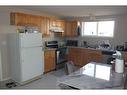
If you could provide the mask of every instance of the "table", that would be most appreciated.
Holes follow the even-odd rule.
[[[112,71],[112,66],[107,64],[92,62],[90,63],[89,63],[78,70],[74,72],[69,75],[67,75],[59,79],[58,82],[59,86],[64,85],[65,89],[66,87],[77,89],[124,89],[126,80],[126,72],[122,73],[116,73],[113,69]]]

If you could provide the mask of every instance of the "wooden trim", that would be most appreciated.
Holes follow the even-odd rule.
[[[42,78],[42,75],[38,75],[40,76],[37,76],[31,79],[20,83],[20,85],[25,85],[34,81]]]

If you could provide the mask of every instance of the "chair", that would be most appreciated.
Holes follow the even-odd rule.
[[[65,63],[65,71],[67,75],[77,70],[77,68],[73,63],[72,61],[69,61]]]

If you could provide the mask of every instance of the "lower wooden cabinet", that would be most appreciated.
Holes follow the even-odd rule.
[[[100,50],[88,50],[86,51],[87,59],[87,63],[92,62],[102,62],[103,56]]]
[[[123,54],[122,52],[123,58],[125,62],[125,66],[127,67],[127,52],[123,52]]]
[[[54,70],[56,65],[55,66],[56,62],[55,64],[55,58],[56,54],[55,56],[55,50],[45,50],[44,53],[44,73],[46,73],[50,71]]]
[[[69,48],[68,55],[68,60],[73,61],[75,65],[80,66],[81,66],[85,65],[86,61],[85,63],[86,60],[83,59],[86,59],[86,55],[84,49],[74,48]]]
[[[82,48],[69,48],[68,53],[68,60],[73,61],[75,65],[82,67],[83,66],[90,62],[102,62],[103,57],[102,56],[101,51],[97,50],[88,49]]]

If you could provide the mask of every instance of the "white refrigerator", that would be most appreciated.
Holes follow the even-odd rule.
[[[11,71],[11,79],[18,83],[23,84],[31,80],[41,77],[42,73],[43,75],[44,69],[44,53],[42,49],[42,34],[40,33],[12,33],[10,34],[9,34],[8,38],[9,52]]]

